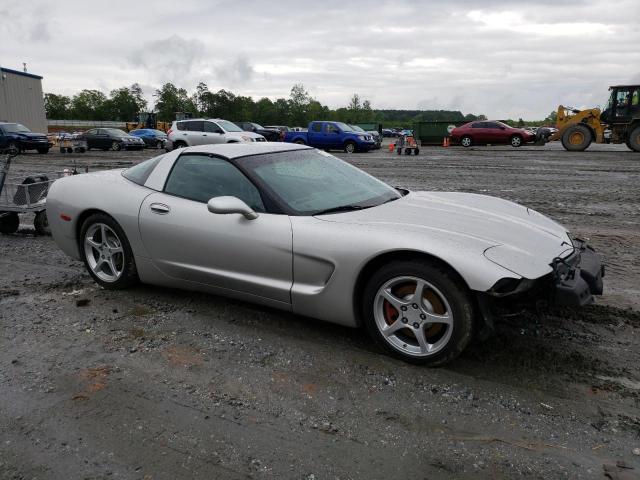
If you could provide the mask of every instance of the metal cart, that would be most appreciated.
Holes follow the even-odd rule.
[[[85,139],[79,134],[69,134],[58,137],[57,142],[61,153],[83,153],[87,151],[87,143]]]
[[[397,154],[401,155],[403,151],[407,155],[411,155],[411,152],[418,156],[419,152],[419,147],[413,135],[403,135],[398,138],[395,144],[395,149],[397,150]]]
[[[49,227],[46,215],[46,196],[50,186],[60,174],[38,174],[25,177],[9,176],[9,169],[11,158],[15,156],[16,151],[6,152],[0,156],[0,233],[7,234],[15,233],[20,225],[19,214],[35,213],[34,226],[37,234],[44,235],[51,233]]]

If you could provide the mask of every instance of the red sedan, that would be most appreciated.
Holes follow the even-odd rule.
[[[509,144],[514,147],[520,147],[523,143],[534,142],[536,138],[535,134],[527,130],[511,127],[501,122],[495,121],[474,121],[453,129],[450,134],[450,139],[452,144],[459,144],[465,147],[469,147],[473,145],[500,144]]]

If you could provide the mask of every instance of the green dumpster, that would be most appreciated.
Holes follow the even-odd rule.
[[[419,141],[421,145],[442,145],[444,138],[449,136],[450,131],[454,128],[468,123],[468,121],[460,120],[454,121],[436,121],[416,122],[414,125],[414,135],[417,141]]]

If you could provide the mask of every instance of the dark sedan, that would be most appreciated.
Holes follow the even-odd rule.
[[[161,130],[153,129],[137,129],[129,132],[130,135],[140,138],[144,141],[146,147],[164,148],[167,138],[167,134]]]
[[[534,142],[536,138],[535,133],[525,130],[511,127],[504,123],[497,121],[474,121],[453,129],[450,134],[450,139],[452,144],[459,144],[465,147],[469,147],[473,145],[502,144],[508,144],[514,147],[519,147],[525,143]]]
[[[266,128],[254,122],[234,122],[237,126],[248,132],[252,132],[261,135],[265,137],[267,141],[280,141],[281,137],[280,130],[273,128],[275,129]]]
[[[105,150],[112,150],[145,149],[145,142],[140,138],[130,135],[123,131],[115,128],[97,128],[86,131],[82,136],[86,140],[88,149],[95,148]]]

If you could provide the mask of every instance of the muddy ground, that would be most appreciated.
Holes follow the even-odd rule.
[[[398,157],[384,151],[343,157],[390,183],[414,189],[453,190],[485,193],[524,203],[560,221],[593,244],[608,264],[604,296],[589,309],[530,312],[499,322],[495,336],[471,348],[451,366],[438,369],[411,366],[376,352],[365,333],[217,297],[145,286],[117,293],[98,289],[80,264],[65,257],[48,237],[36,237],[26,216],[18,234],[0,237],[0,479],[107,478],[133,479],[290,478],[298,479],[417,478],[604,478],[604,464],[615,473],[637,479],[640,472],[640,277],[640,156],[618,146],[602,146],[574,155],[550,145],[541,148],[423,148],[419,157]],[[55,171],[76,161],[93,169],[129,165],[158,153],[146,151],[138,153],[95,152],[79,155],[24,155],[15,160],[14,172]]]

